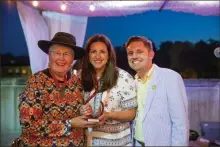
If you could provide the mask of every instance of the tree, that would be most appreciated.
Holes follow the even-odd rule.
[[[160,45],[160,49],[155,52],[154,62],[158,65],[158,66],[163,67],[169,68],[170,66],[170,54],[169,54],[171,47],[172,49],[173,43],[170,41],[165,41],[167,42],[162,42]]]

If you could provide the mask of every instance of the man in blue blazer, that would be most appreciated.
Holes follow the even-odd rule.
[[[188,146],[189,134],[188,106],[187,98],[185,89],[183,81],[180,75],[174,71],[166,68],[161,68],[151,62],[154,56],[154,52],[152,46],[152,42],[146,38],[141,36],[132,36],[127,42],[125,46],[126,48],[129,66],[137,72],[135,78],[137,90],[137,95],[138,107],[136,117],[134,123],[133,135],[134,139],[134,146]]]

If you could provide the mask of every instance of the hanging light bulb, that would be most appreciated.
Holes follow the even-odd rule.
[[[92,2],[89,7],[90,11],[94,11],[95,9],[95,7]]]
[[[32,4],[34,7],[37,7],[39,3],[37,2],[39,1],[33,1]]]
[[[63,3],[61,5],[61,10],[64,11],[66,10],[66,5],[67,4]]]

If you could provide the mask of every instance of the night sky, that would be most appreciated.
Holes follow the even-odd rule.
[[[85,40],[95,34],[100,33],[104,34],[108,36],[112,42],[113,46],[120,46],[124,44],[130,36],[135,35],[142,35],[147,37],[151,39],[158,47],[161,42],[169,40],[172,41],[188,41],[195,42],[201,40],[206,41],[211,38],[215,40],[220,40],[220,20],[218,16],[202,16],[188,13],[178,12],[174,12],[166,10],[161,12],[155,11],[148,11],[144,13],[126,16],[116,17],[94,17],[88,18],[88,22],[87,27]],[[16,6],[12,4],[9,5],[7,2],[1,2],[1,11],[0,9],[2,26],[1,29],[1,39],[2,41],[0,49],[1,49],[1,53],[11,53],[16,56],[21,55],[28,55],[27,47],[18,14]]]

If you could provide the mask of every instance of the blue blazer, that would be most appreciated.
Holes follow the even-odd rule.
[[[174,71],[166,68],[161,68],[154,64],[154,70],[151,78],[149,82],[149,86],[147,95],[145,99],[144,114],[143,120],[142,122],[143,126],[143,130],[144,140],[145,146],[188,146],[189,134],[188,106],[188,102],[185,87],[182,79],[180,75]]]

